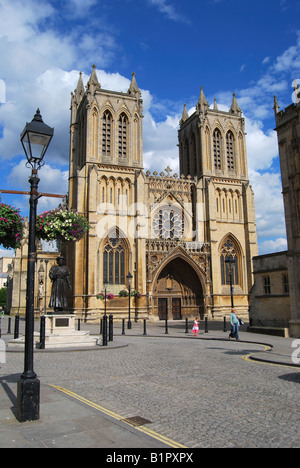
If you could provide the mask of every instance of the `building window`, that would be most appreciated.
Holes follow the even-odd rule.
[[[263,280],[264,282],[264,294],[267,295],[271,294],[271,285],[270,278],[269,276],[265,276]]]
[[[214,165],[215,169],[221,169],[221,134],[219,130],[217,129],[216,128],[213,134],[213,141],[214,161]]]
[[[290,293],[289,292],[289,285],[288,276],[289,275],[285,274],[283,276],[283,292],[286,294]]]
[[[110,112],[109,111],[105,111],[103,115],[102,124],[102,152],[103,156],[110,157],[111,153],[111,127],[112,117]]]
[[[184,230],[184,220],[182,212],[173,208],[166,208],[158,211],[155,215],[153,221],[153,230],[156,237],[162,239],[178,239],[182,238]]]
[[[113,285],[125,284],[125,249],[123,244],[123,240],[118,238],[110,238],[106,241],[103,253],[103,281]]]
[[[227,166],[228,170],[233,171],[234,169],[234,140],[233,133],[230,131],[228,131],[226,136],[226,140],[227,160]]]
[[[122,113],[119,118],[118,124],[119,134],[118,139],[119,137],[119,158],[127,158],[127,127],[128,121],[127,117],[125,113]]]
[[[223,245],[221,249],[220,262],[221,260],[221,277],[222,285],[230,285],[230,270],[232,274],[232,284],[236,285],[240,285],[239,270],[239,263],[238,252],[236,247],[232,239],[228,238]],[[227,260],[231,260],[230,264]]]

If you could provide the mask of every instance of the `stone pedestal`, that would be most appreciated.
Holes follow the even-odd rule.
[[[89,331],[79,331],[75,330],[75,315],[68,315],[65,314],[61,315],[45,315],[45,348],[47,349],[51,348],[74,347],[80,347],[95,346],[99,342],[97,338],[90,337]]]
[[[90,331],[77,331],[75,328],[75,322],[76,316],[72,314],[64,314],[60,315],[45,315],[45,349],[62,348],[69,348],[90,347],[98,345],[98,338],[90,336]],[[25,338],[24,336],[17,339],[12,340],[8,342],[8,348],[24,348]],[[38,345],[40,341],[40,334],[35,331],[34,336],[35,345]]]

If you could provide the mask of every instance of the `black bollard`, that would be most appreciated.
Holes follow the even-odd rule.
[[[19,315],[16,315],[15,318],[14,336],[14,340],[15,339],[19,338]]]
[[[227,332],[226,322],[226,318],[224,315],[224,332]]]
[[[109,341],[113,341],[113,316],[111,313],[109,316]]]
[[[0,339],[2,335],[2,318],[0,315]]]
[[[208,333],[208,324],[207,317],[205,317],[205,333]]]
[[[188,333],[188,318],[186,318],[185,321],[185,333]]]
[[[107,346],[107,315],[104,315],[103,318],[103,346]]]
[[[125,335],[125,319],[122,319],[122,335]]]
[[[146,319],[144,319],[143,323],[144,321],[144,330],[143,335],[147,335],[146,328]]]
[[[78,331],[82,330],[81,329],[81,322],[79,318],[78,320]]]
[[[101,317],[100,322],[100,336],[103,332],[103,320]]]
[[[8,320],[8,327],[7,334],[11,334],[11,317],[9,317]]]
[[[45,349],[45,316],[41,316],[40,325],[40,338],[39,349]]]

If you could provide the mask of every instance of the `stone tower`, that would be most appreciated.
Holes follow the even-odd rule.
[[[276,96],[274,101],[274,105],[276,124],[276,129],[278,140],[282,182],[287,237],[288,253],[288,267],[289,289],[291,309],[290,331],[290,335],[296,337],[300,336],[300,273],[300,91],[298,86],[295,86],[296,103],[289,106],[280,112]]]
[[[253,283],[252,272],[252,257],[257,255],[257,244],[254,196],[248,177],[245,131],[245,126],[241,111],[234,94],[229,112],[220,111],[215,100],[213,108],[210,108],[201,86],[200,96],[194,114],[189,116],[185,107],[180,121],[179,142],[180,171],[184,176],[196,179],[196,188],[195,199],[197,207],[195,212],[197,229],[196,234],[196,240],[210,243],[211,253],[212,299],[212,308],[215,313],[221,312],[226,303],[224,296],[229,294],[229,283],[226,259],[232,259],[233,274],[232,278],[235,291],[235,304],[241,311],[248,308],[248,293]]]
[[[132,243],[133,232],[128,236],[128,231],[134,231],[136,220],[134,211],[129,212],[129,208],[139,202],[137,187],[143,178],[141,174],[143,163],[143,141],[142,130],[143,104],[134,73],[127,93],[117,92],[102,89],[94,66],[85,90],[81,74],[76,88],[71,97],[69,207],[85,215],[89,221],[91,228],[88,237],[75,245],[69,247],[68,256],[73,282],[73,306],[75,310],[88,312],[99,308],[99,300],[95,296],[103,290],[104,283],[109,283],[111,293],[117,294],[121,288],[126,286],[126,276],[139,268],[139,275],[134,275],[133,288],[142,289],[145,282],[145,262],[140,263],[138,253],[141,247],[139,241]]]

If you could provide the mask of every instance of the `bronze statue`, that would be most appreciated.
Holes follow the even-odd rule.
[[[57,314],[66,313],[65,310],[68,306],[67,301],[67,293],[66,286],[68,285],[69,289],[71,289],[70,274],[68,267],[64,265],[64,257],[60,256],[57,259],[57,265],[52,266],[49,272],[49,276],[52,282],[52,288],[50,300],[49,307],[54,309],[54,313]]]

